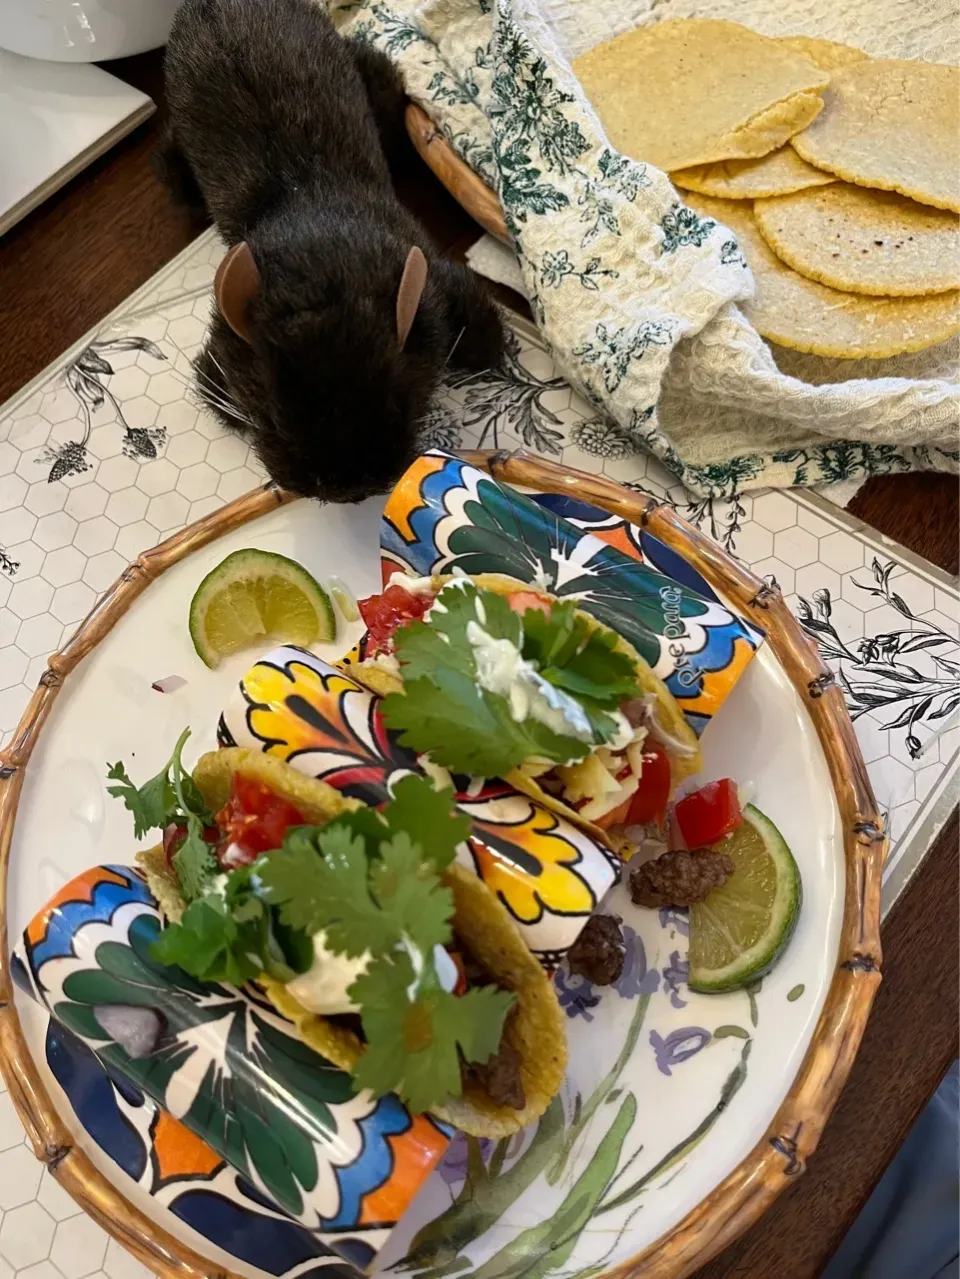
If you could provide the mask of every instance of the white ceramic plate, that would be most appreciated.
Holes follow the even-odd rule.
[[[491,1182],[471,1175],[470,1195],[462,1196],[468,1167],[461,1138],[421,1192],[380,1256],[381,1268],[402,1259],[418,1228],[447,1210],[440,1241],[420,1247],[418,1269],[431,1275],[461,1247],[463,1267],[495,1279],[517,1264],[536,1276],[578,1276],[624,1263],[678,1222],[742,1160],[764,1133],[791,1085],[811,1038],[836,964],[843,900],[843,852],[838,811],[824,758],[811,722],[774,655],[764,647],[704,736],[704,780],[732,774],[780,828],[801,866],[805,899],[799,927],[783,959],[758,991],[711,997],[692,995],[682,982],[686,943],[682,915],[636,909],[621,888],[610,904],[637,934],[623,979],[601,995],[576,979],[561,979],[571,1057],[562,1134],[528,1133],[496,1155],[500,1174]],[[201,578],[231,550],[251,545],[298,558],[321,581],[337,573],[357,596],[378,590],[378,500],[343,509],[298,502],[247,525],[177,564],[152,585],[68,680],[41,734],[27,773],[15,828],[9,874],[9,933],[12,940],[53,893],[91,864],[132,861],[129,816],[104,793],[105,762],[123,758],[138,778],[160,769],[179,730],[190,723],[194,753],[214,747],[217,714],[250,662],[250,653],[229,660],[213,674],[194,655],[186,624],[189,600]],[[248,1276],[265,1273],[190,1229],[169,1207],[183,1190],[174,1179],[133,1181],[81,1128],[45,1059],[46,1016],[18,994],[18,1009],[45,1083],[92,1159],[129,1199],[211,1260]],[[318,653],[330,659],[345,651],[361,628],[356,623]],[[166,696],[150,690],[152,681],[174,674],[186,677],[187,685]],[[503,1203],[490,1190],[513,1169],[512,1191]],[[282,1273],[304,1275],[323,1262],[290,1266]],[[540,1173],[533,1180],[523,1174],[543,1154]],[[467,1222],[465,1199],[473,1198],[472,1224]]]

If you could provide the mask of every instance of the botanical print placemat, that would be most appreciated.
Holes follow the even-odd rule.
[[[741,493],[737,475],[730,473],[722,497],[694,497],[659,461],[639,451],[635,437],[598,414],[561,379],[530,325],[515,324],[503,369],[452,380],[425,423],[424,446],[526,448],[574,467],[604,475],[667,500],[762,576],[775,581],[842,682],[880,806],[888,812],[893,849],[887,870],[887,905],[906,880],[948,812],[960,747],[960,613],[956,583],[817,498],[790,491]],[[263,471],[244,439],[223,429],[198,396],[189,373],[209,315],[212,275],[223,249],[210,231],[0,411],[0,735],[10,737],[47,660],[136,554],[263,481]]]

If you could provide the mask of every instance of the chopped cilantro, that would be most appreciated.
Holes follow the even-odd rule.
[[[354,1072],[356,1083],[378,1095],[394,1091],[416,1112],[432,1107],[461,1092],[460,1060],[483,1062],[496,1050],[514,995],[489,986],[455,996],[442,990],[434,958],[435,947],[452,941],[453,896],[440,877],[469,831],[469,823],[454,810],[451,791],[437,792],[428,779],[411,776],[398,782],[393,799],[378,813],[366,808],[342,815],[323,827],[301,825],[287,830],[282,848],[228,874],[223,892],[207,892],[187,908],[180,924],[166,928],[150,951],[158,961],[177,966],[201,981],[224,981],[238,986],[265,973],[283,982],[310,967],[313,958],[312,937],[321,931],[331,952],[352,957],[371,956],[366,969],[348,991],[360,1007],[367,1047]],[[188,799],[180,766],[171,762],[172,787],[184,801]]]
[[[395,1091],[413,1112],[420,1112],[461,1091],[459,1052],[469,1062],[486,1062],[499,1045],[504,1022],[514,996],[492,987],[473,989],[458,997],[435,988],[411,1003],[406,990],[415,977],[410,957],[404,953],[378,958],[351,986],[350,994],[360,1005],[362,1022],[368,1046],[353,1071],[357,1083],[377,1095]]]
[[[571,601],[554,603],[548,616],[533,608],[520,617],[503,597],[469,584],[445,588],[428,621],[415,621],[397,630],[394,648],[404,676],[404,692],[385,697],[382,708],[385,724],[401,734],[400,744],[430,756],[433,761],[458,773],[500,777],[533,756],[566,763],[579,759],[614,735],[617,724],[610,712],[638,692],[632,659],[615,650],[615,636],[592,630]],[[531,717],[519,722],[513,718],[508,698],[479,686],[475,652],[467,636],[470,622],[477,622],[494,640],[508,639],[543,678],[579,703],[590,724],[594,740],[584,743],[577,736],[557,733]]]
[[[367,853],[374,856],[380,844],[392,835],[406,833],[438,870],[443,870],[454,860],[458,845],[469,837],[471,826],[469,819],[451,805],[452,793],[449,789],[439,791],[427,780],[417,775],[409,775],[400,779],[394,786],[390,803],[380,811],[364,808],[341,814],[326,825],[325,832],[342,826],[364,839]]]
[[[242,904],[211,896],[194,901],[184,913],[181,923],[166,927],[151,947],[151,955],[161,963],[177,965],[201,981],[227,982],[238,986],[265,973],[281,981],[292,980],[298,969],[291,965],[274,933],[270,909],[255,896],[247,894],[247,900]],[[246,875],[250,868],[244,868],[234,875]]]
[[[122,783],[107,788],[109,794],[121,799],[133,816],[135,837],[139,839],[153,829],[161,830],[171,823],[186,827],[185,837],[173,859],[184,895],[189,902],[201,896],[217,868],[216,860],[204,837],[204,828],[214,820],[192,778],[182,766],[182,752],[190,733],[189,727],[182,732],[164,769],[141,787],[136,787],[129,777],[122,762],[108,766],[108,779]]]
[[[108,794],[123,800],[125,807],[133,814],[135,838],[140,839],[150,830],[163,827],[167,821],[167,816],[175,807],[176,799],[169,777],[169,760],[161,772],[138,789],[127,774],[122,761],[108,767],[107,779],[121,782],[122,786],[107,786]]]
[[[204,838],[202,821],[192,813],[186,817],[187,834],[172,858],[172,863],[177,873],[184,898],[190,902],[202,896],[211,880],[218,872],[217,861],[211,848]]]

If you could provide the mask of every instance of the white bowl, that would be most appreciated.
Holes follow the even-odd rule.
[[[0,0],[0,47],[28,57],[63,62],[93,62],[133,55],[165,44],[179,0]]]

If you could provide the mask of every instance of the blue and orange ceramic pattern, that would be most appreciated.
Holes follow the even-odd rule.
[[[261,750],[286,761],[305,774],[322,780],[344,793],[377,807],[388,799],[393,785],[404,775],[420,770],[415,755],[399,745],[382,723],[378,699],[348,675],[302,649],[284,645],[259,660],[246,675],[221,718],[218,733],[220,743]],[[575,941],[586,920],[619,878],[620,862],[573,825],[502,782],[490,781],[475,789],[467,778],[454,778],[456,804],[473,822],[472,836],[459,851],[459,862],[479,874],[513,916],[532,951],[552,968]]]
[[[304,1260],[336,1253],[352,1264],[368,1264],[448,1146],[450,1132],[425,1116],[413,1117],[394,1096],[377,1099],[356,1091],[350,1077],[306,1047],[266,1000],[225,985],[197,983],[180,970],[157,963],[148,952],[161,927],[159,911],[140,875],[125,866],[100,866],[72,880],[28,925],[14,959],[20,983],[49,1009],[66,1034],[56,1031],[48,1050],[69,1073],[84,1070],[84,1054],[94,1053],[126,1099],[150,1099],[165,1111],[151,1118],[152,1160],[150,1179],[160,1189],[167,1178],[182,1181],[185,1167],[195,1168],[208,1180],[226,1169],[225,1180],[242,1198],[277,1220],[273,1232],[294,1230]],[[136,1140],[108,1108],[99,1121],[114,1127],[110,1152],[140,1180],[147,1174]]]
[[[485,473],[439,450],[421,456],[398,482],[386,503],[381,528],[383,582],[398,569],[422,576],[459,570],[467,573],[500,572],[536,584],[558,596],[571,599],[627,639],[666,682],[698,735],[715,715],[763,639],[759,632],[735,616],[682,560],[629,525],[568,499],[570,513],[578,512],[577,524],[563,517],[559,511],[492,480]]]

